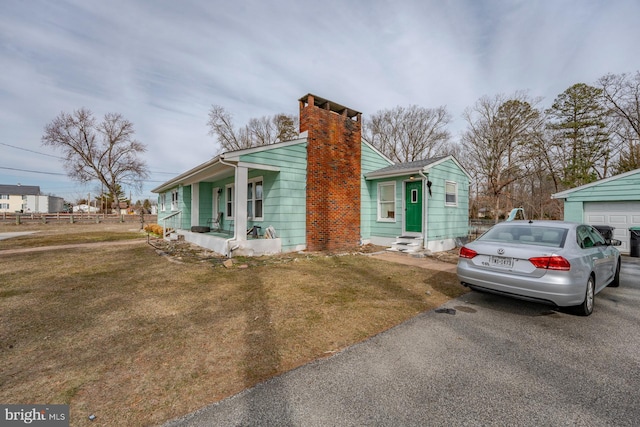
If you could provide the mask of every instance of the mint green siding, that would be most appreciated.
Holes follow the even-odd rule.
[[[428,179],[432,182],[430,195],[427,188],[424,189],[427,207],[426,222],[426,241],[439,240],[467,236],[468,232],[469,186],[469,178],[454,160],[449,159],[432,167],[428,168]],[[410,180],[411,175],[407,175],[390,178],[382,178],[368,181],[367,185],[372,207],[367,217],[370,225],[370,236],[386,238],[394,238],[404,233],[404,198],[403,194],[406,182]],[[378,183],[395,182],[396,200],[395,216],[394,221],[384,220],[377,220]],[[457,202],[455,206],[446,206],[445,201],[445,188],[447,181],[455,183],[457,187]],[[416,178],[416,173],[412,175]]]
[[[591,184],[561,193],[560,194],[564,201],[564,220],[568,221],[581,222],[585,221],[584,214],[584,204],[591,202],[611,202],[640,201],[640,170],[625,173],[618,177],[613,177]]]
[[[158,215],[158,223],[162,224],[163,219],[171,216],[171,221],[176,221],[180,220],[179,224],[172,222],[174,227],[177,225],[181,228],[190,228],[191,200],[191,186],[179,186],[168,190],[158,195],[158,204],[159,208]],[[174,209],[172,203],[172,193],[177,189],[178,193],[178,202]],[[162,203],[161,201],[164,196],[164,209],[162,209]],[[177,216],[173,216],[177,212],[181,213]]]
[[[403,202],[404,182],[409,180],[410,175],[396,177],[376,179],[367,182],[371,198],[370,203],[372,206],[371,212],[367,219],[370,233],[366,238],[373,236],[388,238],[394,238],[403,234],[404,208],[402,204]],[[395,183],[395,216],[394,220],[378,221],[378,210],[377,206],[378,200],[378,185],[381,183]]]
[[[638,172],[629,174],[617,179],[606,180],[603,182],[588,186],[583,189],[578,189],[569,193],[566,200],[569,202],[574,202],[578,201],[583,202],[598,201],[596,202],[609,201],[635,201],[640,200],[640,169]]]
[[[361,239],[369,239],[372,234],[372,226],[377,219],[377,184],[372,181],[368,181],[363,177],[368,173],[389,166],[391,162],[372,149],[368,144],[362,143],[361,152],[361,217]]]
[[[181,215],[182,223],[182,229],[190,229],[191,225],[191,186],[180,186],[179,189],[178,209],[182,211],[182,217]]]
[[[262,233],[270,226],[274,228],[284,253],[306,246],[306,208],[307,144],[304,139],[279,146],[242,150],[230,161],[247,170],[247,177],[250,183],[260,179],[262,183],[262,218],[252,218],[248,208],[247,227],[260,226]],[[422,181],[422,177],[414,170],[390,168],[391,174],[400,173],[404,175],[368,180],[364,176],[392,165],[390,161],[364,141],[361,145],[361,202],[360,221],[361,239],[387,241],[404,234],[405,220],[405,183]],[[231,236],[234,228],[233,217],[228,217],[228,207],[232,206],[227,199],[227,186],[235,185],[234,167],[215,158],[201,167],[185,173],[183,183],[159,195],[159,199],[165,197],[165,209],[158,212],[159,221],[179,211],[180,227],[185,231],[196,225],[204,226],[209,224],[209,220],[217,217],[217,212],[223,212],[221,228]],[[423,181],[423,197],[428,211],[423,212],[424,222],[420,227],[426,235],[426,241],[449,240],[468,235],[468,177],[453,158],[446,158],[426,167],[425,172],[432,184],[430,195]],[[395,199],[392,203],[387,189],[388,199],[384,206],[384,218],[378,218],[378,192],[380,183],[392,183],[395,189]],[[447,180],[457,185],[456,202],[455,206],[447,206],[445,191]],[[178,189],[178,206],[171,207],[172,191]],[[197,216],[191,217],[192,206],[197,206]],[[197,184],[186,185],[196,179],[201,179]],[[393,208],[395,215],[387,214]]]
[[[431,189],[432,195],[428,196],[427,229],[427,241],[468,236],[469,188],[469,179],[453,160],[448,160],[430,169],[428,177],[432,184]],[[445,202],[445,186],[447,181],[457,183],[457,206],[447,206]]]
[[[579,201],[565,201],[564,206],[564,220],[566,221],[579,222],[583,222],[583,202]]]
[[[212,210],[213,208],[213,201],[212,203],[213,196],[212,194],[213,184],[208,182],[199,182],[199,216],[197,225],[204,226],[208,225],[208,220],[213,217],[215,217]]]
[[[249,221],[248,226],[257,225],[261,227],[263,232],[269,226],[273,226],[282,242],[282,250],[286,252],[292,250],[297,246],[306,244],[306,166],[307,162],[306,141],[302,143],[249,154],[241,156],[242,162],[266,165],[279,168],[279,171],[274,171],[255,169],[250,170],[249,178],[263,176],[263,221]]]

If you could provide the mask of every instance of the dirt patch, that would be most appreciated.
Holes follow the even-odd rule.
[[[459,255],[459,247],[451,250],[433,253],[429,256],[431,257],[440,261],[441,261],[453,264],[457,264]]]

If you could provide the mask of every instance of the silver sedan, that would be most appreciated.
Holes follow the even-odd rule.
[[[574,307],[576,314],[587,316],[593,312],[595,295],[607,286],[619,286],[620,254],[614,246],[621,245],[619,241],[606,239],[590,225],[558,221],[509,221],[497,224],[474,241],[463,246],[460,250],[457,272],[460,282],[471,289],[496,293],[522,299],[552,304],[561,307]]]

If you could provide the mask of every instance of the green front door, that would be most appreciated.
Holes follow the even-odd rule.
[[[407,232],[422,232],[422,181],[412,181],[406,182],[405,189],[405,204],[406,220],[405,227]]]

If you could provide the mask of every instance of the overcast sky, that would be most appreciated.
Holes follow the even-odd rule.
[[[133,194],[134,200],[152,196],[149,189],[207,160],[219,151],[214,138],[208,135],[207,115],[212,103],[224,106],[233,116],[236,127],[242,127],[250,118],[282,113],[298,115],[298,99],[309,92],[362,112],[364,121],[374,112],[399,106],[446,107],[455,119],[450,128],[456,141],[465,124],[460,114],[484,95],[510,94],[522,89],[534,97],[543,97],[542,107],[548,107],[558,95],[575,83],[591,84],[607,73],[628,73],[640,70],[640,0],[413,0],[382,1],[331,0],[226,1],[216,0],[71,0],[1,0],[0,23],[0,184],[40,185],[41,190],[72,201],[98,188],[96,184],[81,186],[68,180],[55,151],[41,145],[42,129],[60,113],[87,107],[99,117],[115,111],[134,123],[137,139],[149,147],[145,157],[152,174],[143,194]]]

